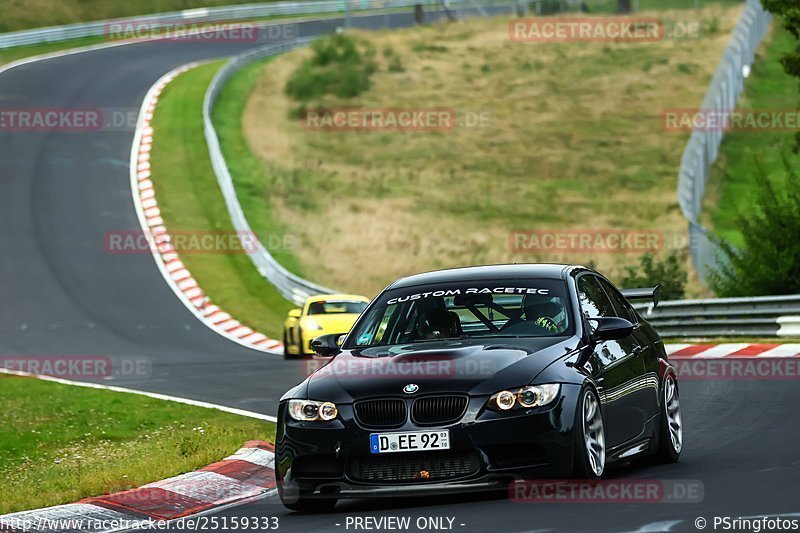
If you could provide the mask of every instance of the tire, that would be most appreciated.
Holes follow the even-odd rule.
[[[668,373],[664,379],[662,390],[662,404],[659,424],[658,447],[653,457],[655,463],[673,463],[678,462],[682,448],[682,422],[677,381],[674,375]]]
[[[599,399],[592,388],[583,388],[576,408],[574,433],[575,437],[573,468],[572,477],[578,479],[587,479],[596,480],[601,478],[605,469],[605,455],[606,451],[604,425]],[[591,417],[589,421],[585,419]]]
[[[278,494],[282,504],[288,509],[292,511],[307,513],[322,513],[332,511],[338,500],[337,498],[313,498],[303,497],[296,488],[287,490],[279,482],[278,487]]]
[[[283,338],[284,352],[283,357],[286,361],[293,358],[292,354],[289,353],[288,348],[289,348],[287,331],[284,327],[283,334]]]
[[[298,352],[297,357],[301,358],[305,356],[304,347],[304,343],[303,339],[302,330],[298,328]]]

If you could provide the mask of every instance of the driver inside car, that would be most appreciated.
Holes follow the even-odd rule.
[[[417,331],[417,338],[422,339],[457,338],[463,335],[458,314],[441,308],[431,308],[422,313],[416,327]]]
[[[557,319],[563,312],[563,307],[553,301],[551,297],[537,294],[527,294],[523,300],[522,305],[526,322],[531,323],[552,332],[557,332],[560,328]]]

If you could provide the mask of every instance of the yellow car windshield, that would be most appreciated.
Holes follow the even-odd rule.
[[[337,314],[359,314],[366,308],[367,304],[366,302],[356,301],[318,301],[309,304],[308,315]]]

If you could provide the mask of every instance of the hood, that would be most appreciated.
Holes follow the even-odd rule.
[[[348,313],[332,313],[330,314],[321,314],[306,316],[301,319],[301,326],[306,328],[308,323],[312,321],[322,327],[322,330],[318,330],[320,335],[331,333],[347,333],[355,322],[359,315]],[[313,330],[314,328],[308,328]]]
[[[403,386],[412,383],[419,386],[417,395],[448,392],[467,393],[473,395],[490,395],[505,388],[516,387],[528,384],[546,367],[575,348],[578,340],[574,337],[550,337],[545,338],[505,339],[500,338],[428,342],[341,352],[306,380],[307,394],[310,399],[346,403],[365,398],[381,396],[403,396]]]

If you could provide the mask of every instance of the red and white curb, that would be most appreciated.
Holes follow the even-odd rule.
[[[727,343],[723,344],[670,344],[665,346],[667,353],[671,358],[680,359],[709,359],[732,358],[785,358],[800,357],[800,343],[792,344],[760,344],[738,343]]]
[[[261,441],[251,441],[233,455],[200,470],[142,486],[131,490],[82,500],[77,503],[21,512],[0,516],[0,530],[14,533],[31,531],[44,532],[78,531],[95,532],[106,532],[133,529],[148,523],[175,520],[222,507],[255,499],[275,489],[276,485],[274,471],[274,448],[272,444]]]
[[[212,303],[180,259],[171,242],[170,234],[164,224],[156,198],[150,161],[154,132],[151,124],[159,98],[165,87],[179,75],[200,64],[192,63],[173,70],[158,80],[148,91],[139,114],[130,160],[131,184],[135,206],[142,229],[150,238],[152,254],[164,278],[182,302],[207,326],[221,335],[242,345],[269,353],[283,354],[283,344],[244,325]]]

